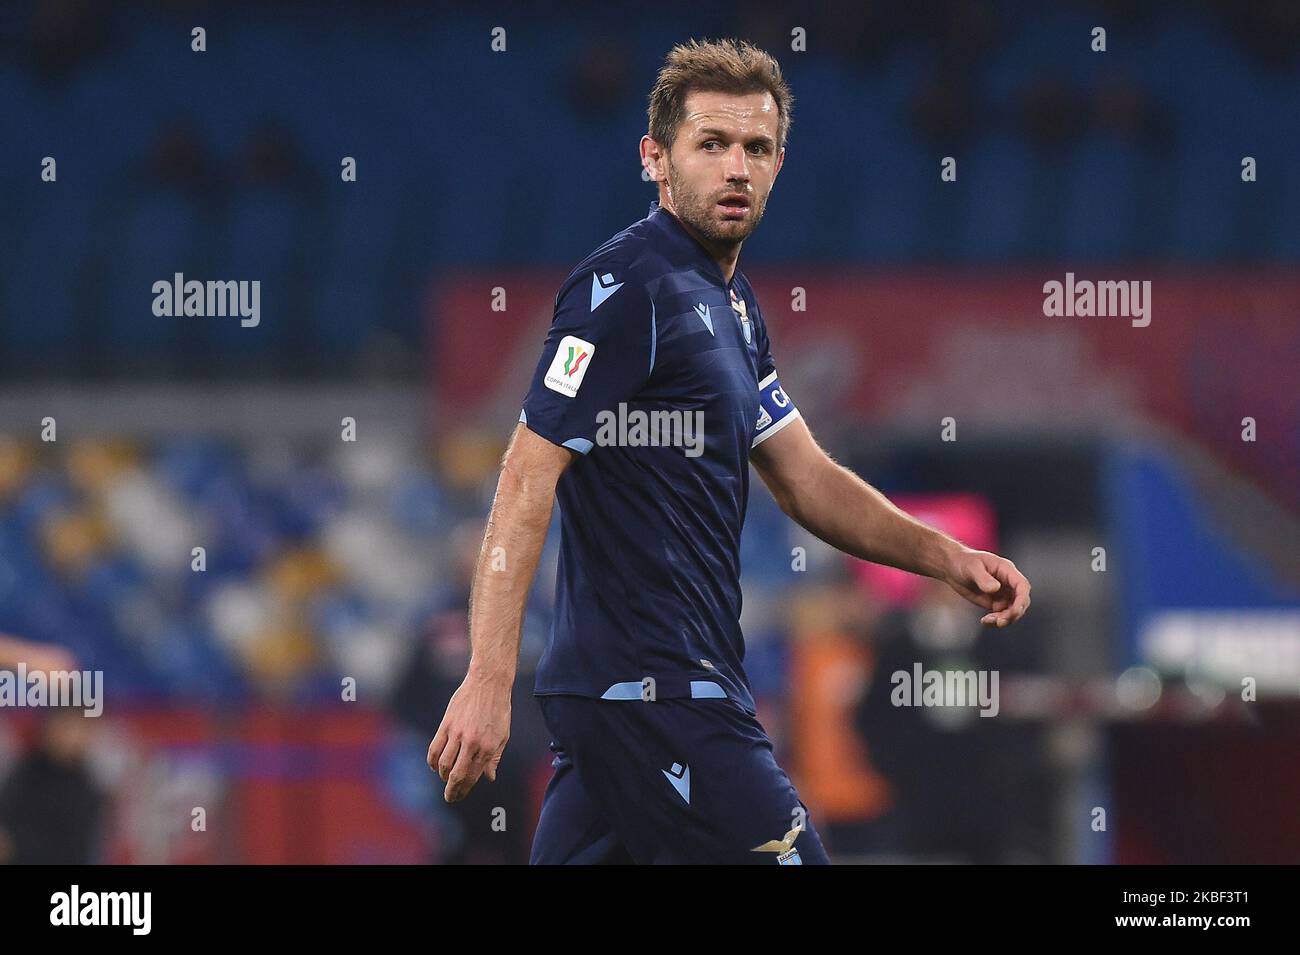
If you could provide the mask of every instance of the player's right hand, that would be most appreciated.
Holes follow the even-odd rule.
[[[444,799],[450,803],[464,798],[484,773],[493,782],[509,736],[512,680],[478,676],[471,673],[452,696],[442,721],[429,747],[427,763],[446,784]]]

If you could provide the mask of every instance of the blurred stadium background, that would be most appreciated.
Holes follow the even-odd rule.
[[[105,676],[107,710],[100,720],[0,713],[0,849],[13,861],[224,862],[524,862],[549,763],[530,673],[549,627],[554,533],[530,604],[511,740],[499,781],[448,807],[423,754],[467,658],[467,582],[497,472],[562,277],[586,252],[643,215],[654,194],[636,159],[647,91],[664,52],[689,36],[744,36],[778,56],[797,99],[787,158],[764,222],[741,256],[768,315],[783,381],[831,452],[911,511],[1014,559],[1034,583],[1034,610],[1013,630],[991,633],[929,583],[851,565],[790,524],[756,481],[744,543],[748,667],[765,723],[837,859],[975,862],[1271,862],[1300,860],[1300,535],[1300,404],[1295,383],[1300,341],[1300,6],[1295,3],[917,3],[580,5],[570,10],[504,5],[472,14],[426,4],[6,3],[0,27],[0,632],[59,645]],[[913,666],[1000,671],[1000,714],[889,706],[890,673]],[[1070,272],[1087,279],[1151,280],[1153,321],[1043,317],[1043,284]],[[262,320],[154,317],[151,284],[174,275],[262,281]],[[957,158],[958,181],[939,182],[942,156]],[[792,28],[806,28],[808,53],[789,51]],[[191,27],[207,29],[207,52],[190,50]],[[1092,27],[1107,28],[1107,52],[1090,50]],[[356,157],[357,182],[340,181],[343,156]],[[57,159],[57,183],[40,181],[44,156]],[[1242,157],[1257,159],[1258,181],[1242,182]],[[1257,680],[1257,702],[1242,702],[1242,678]],[[956,419],[957,441],[940,441],[943,418]],[[507,52],[490,49],[495,26],[506,28]]]

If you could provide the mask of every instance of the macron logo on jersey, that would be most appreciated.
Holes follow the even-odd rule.
[[[709,305],[701,303],[694,306],[695,312],[705,324],[711,335],[714,335],[714,328],[712,323]]]
[[[571,398],[576,396],[595,350],[594,344],[573,336],[565,336],[560,342],[551,364],[544,378],[544,384],[549,389]]]
[[[602,277],[593,271],[590,311],[594,312],[599,306],[621,288],[624,283],[620,282],[615,284],[613,273],[607,273]]]

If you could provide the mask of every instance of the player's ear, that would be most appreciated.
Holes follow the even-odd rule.
[[[640,152],[642,164],[651,181],[659,182],[664,178],[660,166],[663,155],[662,150],[657,142],[647,134],[643,136],[640,142]]]

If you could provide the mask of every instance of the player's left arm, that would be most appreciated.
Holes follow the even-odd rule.
[[[795,412],[777,421],[770,434],[760,434],[751,452],[751,460],[784,512],[818,538],[852,556],[946,581],[959,595],[988,611],[980,622],[1002,628],[1023,616],[1030,604],[1030,583],[1010,560],[988,552],[975,550],[907,515],[867,482],[836,462],[818,445],[803,419]]]

